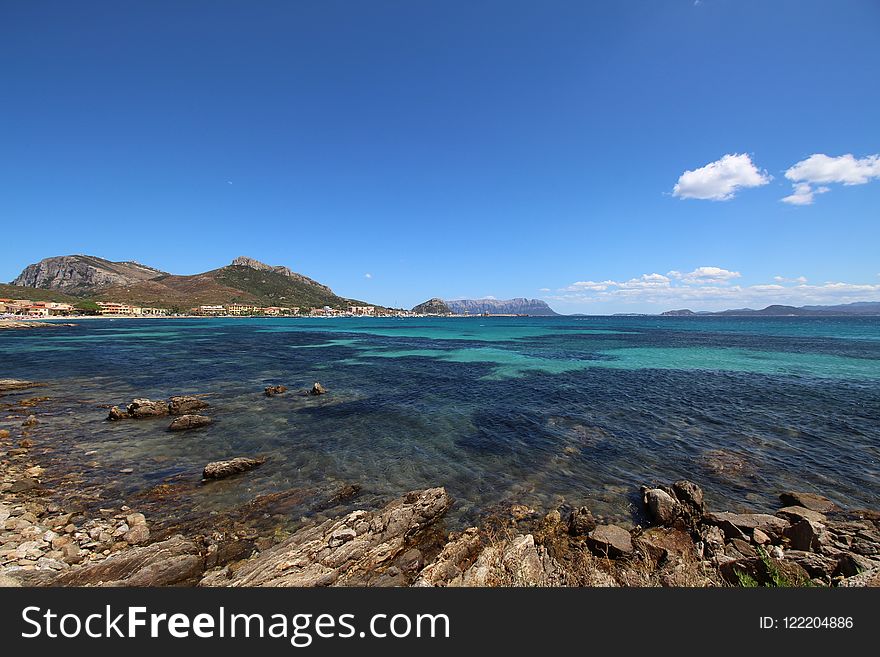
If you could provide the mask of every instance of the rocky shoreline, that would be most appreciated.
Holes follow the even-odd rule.
[[[32,435],[39,425],[39,399],[18,397],[6,407],[6,429],[0,430],[0,586],[420,586],[880,586],[880,512],[841,508],[812,492],[782,492],[776,514],[719,512],[707,508],[700,486],[687,481],[642,486],[634,528],[598,523],[586,506],[541,512],[517,504],[462,531],[447,532],[443,518],[455,502],[443,487],[409,492],[387,503],[334,515],[331,510],[358,495],[357,487],[347,486],[313,504],[315,515],[290,535],[268,535],[237,525],[194,523],[181,533],[155,529],[147,514],[138,511],[135,504],[87,510],[52,501]],[[162,416],[187,417],[187,411],[208,407],[196,397],[173,397],[166,401],[139,400],[110,414],[119,419]],[[206,465],[205,479],[242,475],[263,462],[260,458],[237,457]],[[237,513],[241,517],[262,515],[269,501],[281,510],[297,493],[290,491],[259,497]],[[38,388],[36,383],[0,379],[0,395]]]

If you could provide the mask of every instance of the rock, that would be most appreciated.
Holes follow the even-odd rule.
[[[16,493],[27,491],[39,487],[40,483],[36,480],[31,478],[22,478],[12,483],[11,487],[9,488],[9,492]]]
[[[127,410],[120,409],[118,406],[113,406],[110,410],[107,419],[113,421],[125,419],[129,417]]]
[[[854,576],[843,579],[838,585],[840,587],[880,587],[880,569],[874,569],[874,570],[864,572]]]
[[[631,535],[628,531],[616,525],[600,525],[588,535],[587,543],[594,554],[604,557],[616,558],[631,554],[633,550]]]
[[[666,562],[694,562],[698,560],[696,547],[693,540],[687,532],[676,528],[652,527],[643,532],[635,540],[635,544],[647,554],[655,563],[660,564]]]
[[[672,487],[675,495],[679,502],[690,510],[691,515],[700,518],[703,516],[705,508],[704,501],[704,494],[700,486],[688,480],[679,480],[674,483]]]
[[[168,407],[170,415],[186,415],[192,412],[206,408],[210,405],[200,398],[192,396],[172,396],[168,401]]]
[[[0,588],[4,588],[21,587],[21,584],[18,579],[4,575],[5,574],[0,573]]]
[[[137,419],[148,417],[157,417],[169,415],[169,406],[168,402],[162,401],[154,401],[147,399],[135,399],[127,408],[127,412],[128,416]]]
[[[265,458],[236,457],[232,459],[210,463],[204,467],[203,476],[206,479],[219,479],[250,470],[266,462]]]
[[[822,523],[828,522],[826,516],[822,513],[808,509],[809,508],[798,506],[788,506],[777,511],[776,515],[787,520],[792,523],[805,519],[815,522]]]
[[[134,545],[144,543],[149,539],[150,533],[147,525],[142,523],[134,526],[127,530],[122,536],[123,540],[130,545]]]
[[[750,578],[762,586],[805,586],[810,580],[809,574],[799,565],[792,561],[769,558],[756,557],[730,561],[720,564],[719,571],[723,579],[729,584],[738,586],[743,584],[744,577]]]
[[[818,494],[806,492],[795,492],[791,491],[780,494],[779,498],[786,506],[797,506],[821,513],[828,513],[839,509],[832,501]]]
[[[318,395],[324,394],[328,391],[318,382],[315,382],[312,387],[309,391],[309,394],[317,396]]]
[[[274,385],[265,387],[264,394],[267,396],[273,396],[285,393],[289,389],[285,386],[281,385]]]
[[[792,550],[812,551],[818,549],[825,535],[825,527],[819,523],[804,519],[788,527],[784,531],[784,535],[789,541],[790,546]]]
[[[811,578],[821,578],[829,581],[838,568],[838,560],[825,556],[811,552],[796,550],[788,550],[785,554],[785,559],[795,562],[803,568],[808,573]]]
[[[22,423],[22,427],[33,427],[38,425],[39,423],[35,415],[29,415]]]
[[[211,418],[207,416],[190,414],[186,414],[175,418],[171,423],[168,428],[169,431],[183,431],[203,427],[212,423]]]
[[[9,438],[10,434],[9,430],[4,429],[0,429],[0,440],[4,440]]]
[[[28,449],[33,448],[35,444],[34,441],[28,438],[25,438],[19,442],[19,447],[21,448]]]
[[[213,573],[201,581],[203,586],[327,586],[331,585],[362,586],[385,583],[408,584],[406,574],[395,566],[395,561],[410,549],[418,549],[424,553],[439,541],[435,526],[449,508],[451,501],[444,488],[433,488],[409,493],[393,501],[380,511],[355,511],[339,519],[333,519],[299,530],[283,542],[247,562],[234,572]],[[352,530],[355,536],[340,543],[335,539],[341,539],[340,530]]]
[[[568,530],[571,535],[576,536],[586,536],[596,528],[597,524],[591,512],[585,505],[572,511],[568,519]]]
[[[82,562],[83,556],[80,548],[77,543],[68,543],[61,548],[64,561],[69,564],[76,564]]]
[[[757,545],[765,545],[771,542],[770,537],[764,532],[757,528],[753,530],[752,541]]]
[[[33,585],[72,586],[132,586],[136,587],[178,585],[194,582],[204,572],[204,560],[197,545],[181,536],[175,536],[166,540],[143,547],[134,547],[112,555],[101,561],[66,571],[49,581],[37,580]]]
[[[146,520],[144,515],[140,513],[131,513],[126,516],[126,522],[130,527],[134,527],[138,525],[142,525],[146,524]]]
[[[789,526],[789,522],[781,518],[765,514],[756,514],[752,513],[740,514],[722,512],[706,514],[705,518],[706,522],[721,527],[729,538],[735,537],[740,538],[747,534],[751,534],[754,529],[759,529],[774,540],[780,540],[785,529]],[[743,535],[737,536],[727,535],[730,526],[739,531]]]
[[[654,523],[663,526],[670,526],[678,516],[680,512],[680,506],[678,501],[666,492],[658,488],[648,489],[643,491],[643,500],[647,513]]]

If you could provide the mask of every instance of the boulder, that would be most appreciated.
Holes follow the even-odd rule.
[[[208,407],[210,405],[200,398],[193,396],[171,396],[168,401],[168,412],[172,415],[186,415],[191,413]]]
[[[5,429],[0,429],[0,440],[4,440],[9,438],[10,434],[9,430]]]
[[[269,397],[285,393],[289,389],[285,386],[281,385],[273,385],[271,386],[267,386],[264,391],[264,394]]]
[[[817,550],[825,539],[825,528],[823,524],[805,519],[797,522],[784,530],[783,535],[788,539],[791,549],[805,551],[813,551]]]
[[[168,428],[169,431],[183,431],[203,427],[212,423],[211,418],[207,416],[190,414],[186,414],[175,418],[171,423]]]
[[[589,534],[586,542],[595,555],[604,557],[617,558],[631,554],[633,550],[633,546],[630,533],[626,530],[616,525],[600,525]]]
[[[232,459],[210,463],[204,467],[203,476],[206,479],[219,479],[250,470],[257,467],[265,462],[265,458],[236,457]]]
[[[802,567],[808,573],[811,578],[818,578],[826,580],[830,580],[832,576],[838,569],[838,560],[830,557],[811,552],[791,549],[785,552],[785,559],[796,563]]]
[[[39,423],[35,415],[30,415],[22,422],[22,426],[28,428],[33,427],[38,425]]]
[[[137,419],[149,417],[155,417],[164,416],[169,414],[169,407],[168,402],[162,401],[154,401],[147,399],[135,399],[132,403],[127,406],[127,413],[129,417]]]
[[[40,484],[36,479],[25,477],[26,478],[19,479],[13,482],[8,490],[12,493],[18,493],[23,492],[37,488]]]
[[[679,480],[674,483],[672,487],[672,492],[680,504],[680,512],[682,516],[691,529],[693,529],[702,522],[705,511],[704,494],[702,489],[695,483],[688,480]]]
[[[568,532],[574,536],[586,536],[598,526],[591,512],[585,505],[572,511],[568,519]]]
[[[643,501],[648,515],[654,523],[663,526],[671,526],[680,513],[680,505],[677,499],[673,498],[670,494],[659,488],[643,490]]]
[[[440,539],[436,526],[450,506],[451,500],[443,487],[410,492],[378,511],[357,510],[339,519],[333,519],[299,530],[283,542],[251,559],[233,572],[228,569],[210,574],[202,580],[201,586],[288,586],[292,587],[335,586],[406,585],[413,577],[395,563],[413,548],[425,553],[438,549]]]
[[[317,396],[318,395],[324,394],[328,391],[318,382],[315,382],[312,387],[309,391],[309,394]]]
[[[789,491],[779,495],[780,500],[787,506],[797,506],[821,513],[828,513],[838,509],[837,505],[825,497],[814,493]]]

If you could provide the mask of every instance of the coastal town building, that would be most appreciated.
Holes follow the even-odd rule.
[[[9,314],[19,316],[41,317],[58,316],[63,316],[71,314],[74,310],[74,306],[69,303],[33,301],[25,299],[0,299],[0,314]]]
[[[376,310],[374,306],[349,306],[348,312],[353,315],[366,316],[370,316],[375,315]]]
[[[163,308],[133,306],[133,305],[115,302],[96,302],[101,315],[110,316],[163,316],[168,314],[168,310]]]

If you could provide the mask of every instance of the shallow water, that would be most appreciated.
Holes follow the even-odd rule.
[[[880,492],[880,319],[585,317],[581,318],[81,320],[76,327],[0,333],[0,376],[47,381],[50,411],[41,430],[72,463],[93,463],[83,472],[85,479],[110,479],[127,496],[171,479],[197,482],[204,463],[229,456],[263,454],[271,458],[261,469],[217,485],[196,488],[190,503],[196,512],[221,512],[263,493],[294,487],[328,488],[354,482],[375,499],[420,487],[445,485],[457,501],[452,523],[470,522],[499,505],[525,503],[544,511],[561,503],[590,505],[598,514],[625,519],[639,484],[688,477],[705,485],[710,500],[725,507],[774,508],[776,494],[786,488],[817,490],[846,505],[875,505]],[[167,433],[167,419],[109,423],[102,404],[123,404],[135,397],[163,398],[185,393],[208,393],[213,426],[184,434]],[[331,392],[318,398],[293,393],[320,380]],[[286,395],[266,399],[262,388],[279,382],[292,388]]]

